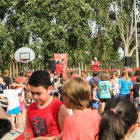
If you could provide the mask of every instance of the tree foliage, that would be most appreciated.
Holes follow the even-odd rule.
[[[79,63],[80,61],[85,62],[89,62],[95,55],[100,59],[109,60],[111,59],[116,60],[120,59],[118,52],[118,48],[122,47],[125,52],[129,55],[133,54],[135,49],[134,30],[134,23],[133,0],[127,1],[119,0],[52,0],[7,0],[9,1],[3,0],[0,3],[0,20],[1,18],[0,27],[0,40],[1,54],[0,59],[4,66],[9,66],[11,59],[10,58],[18,48],[26,46],[31,48],[35,51],[36,55],[35,63],[40,64],[47,68],[47,63],[49,59],[53,59],[53,53],[67,53],[68,55],[69,65]]]

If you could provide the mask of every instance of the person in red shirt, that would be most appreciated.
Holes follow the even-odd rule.
[[[59,77],[60,75],[60,65],[58,60],[56,64],[56,68],[55,72],[59,73],[58,74]]]
[[[67,78],[70,79],[74,76],[74,72],[71,72],[69,77]]]
[[[64,67],[63,62],[64,64],[64,60],[61,60],[60,58],[60,65],[59,63],[60,73],[60,78],[63,78],[63,73]]]
[[[92,64],[93,70],[96,70],[99,74],[100,71],[99,66],[100,68],[100,63],[97,59],[97,57],[94,57],[94,63]]]
[[[52,139],[60,136],[58,135],[63,131],[63,127],[65,119],[68,115],[68,113],[65,106],[64,106],[62,102],[56,99],[53,99],[53,96],[51,96],[52,89],[53,89],[50,79],[49,73],[43,70],[38,70],[33,73],[29,79],[30,91],[32,95],[32,97],[35,102],[30,104],[27,108],[27,114],[25,126],[25,130],[27,130],[27,128],[31,128],[33,131],[34,137],[38,137],[38,139],[46,139],[43,137],[49,137],[49,139]],[[28,140],[30,139],[31,133],[27,133],[27,131],[24,135],[25,139]]]
[[[62,140],[95,140],[95,136],[97,135],[99,130],[99,126],[100,120],[101,118],[97,112],[98,111],[92,110],[87,108],[90,98],[90,92],[91,92],[89,84],[82,78],[80,77],[74,77],[71,79],[66,81],[63,86],[62,91],[63,100],[65,105],[68,109],[72,109],[73,113],[73,115],[68,116],[65,120],[63,134]]]

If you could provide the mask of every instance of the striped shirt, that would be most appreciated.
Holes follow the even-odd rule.
[[[7,107],[8,104],[6,103],[8,102],[0,98],[0,100],[1,106],[6,107]],[[1,91],[6,90],[4,89],[8,89],[8,87],[6,83],[2,83],[4,84],[1,84]],[[7,98],[5,96],[4,98],[7,100]],[[2,95],[2,94],[1,93],[1,95]]]

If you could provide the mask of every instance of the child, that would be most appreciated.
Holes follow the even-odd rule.
[[[101,81],[99,83],[99,89],[100,95],[101,109],[102,114],[103,113],[105,105],[106,102],[107,104],[107,102],[111,97],[111,93],[110,95],[111,89],[111,85],[109,81],[107,81],[108,77],[108,75],[106,74],[102,74],[101,79]]]
[[[32,95],[32,97],[35,102],[30,104],[27,108],[27,116],[25,126],[25,131],[27,128],[31,128],[33,130],[34,136],[34,137],[38,137],[38,139],[44,139],[44,136],[47,137],[54,139],[52,138],[59,136],[59,135],[63,130],[64,121],[65,119],[68,115],[68,113],[65,107],[62,102],[58,100],[53,98],[54,97],[50,95],[52,91],[53,88],[50,80],[49,73],[43,70],[38,70],[33,73],[29,79],[30,90]],[[31,134],[29,133],[25,133],[24,136],[26,140],[27,140],[30,138]]]
[[[136,84],[134,85],[133,86],[132,94],[133,96],[135,107],[138,108],[139,112],[138,110],[138,118],[137,122],[139,126],[140,124],[140,108],[137,106],[140,106],[140,77],[139,75],[136,79]]]
[[[130,89],[133,89],[133,87],[131,79],[129,78],[127,70],[122,70],[121,73],[121,78],[119,80],[119,86],[120,92],[119,97],[124,98],[126,98],[130,100]]]
[[[93,83],[92,87],[93,97],[93,102],[92,103],[95,110],[98,110],[99,105],[99,101],[101,100],[99,100],[97,91],[98,87],[96,83]]]
[[[137,111],[133,103],[131,103],[128,99],[122,98],[114,98],[110,100],[109,100],[105,107],[104,114],[103,112],[102,118],[100,124],[100,128],[98,136],[99,136],[98,140],[128,140],[128,139],[131,134],[136,128],[136,123],[138,116]]]
[[[99,128],[100,118],[99,114],[95,111],[90,109],[88,111],[87,107],[90,99],[90,87],[86,81],[82,78],[74,77],[72,79],[68,80],[67,80],[63,86],[62,92],[64,104],[65,104],[67,108],[72,108],[74,114],[67,117],[65,121],[64,126],[63,136],[62,140],[94,140],[95,135],[98,133]]]
[[[20,106],[20,110],[23,124],[22,126],[24,130],[25,120],[25,106],[26,102],[23,96],[22,97],[22,93],[21,92],[18,96],[19,98]]]
[[[16,84],[17,83],[12,83],[9,90],[3,90],[4,96],[7,97],[8,101],[8,114],[9,114],[11,119],[11,123],[13,131],[11,134],[14,135],[16,135],[15,128],[14,119],[15,121],[14,117],[15,115],[17,116],[18,124],[20,129],[20,133],[22,133],[22,128],[21,119],[21,115],[19,107],[20,105],[18,97],[18,94],[21,93],[22,89],[23,88],[16,89],[18,85],[19,86],[25,87],[24,85]]]

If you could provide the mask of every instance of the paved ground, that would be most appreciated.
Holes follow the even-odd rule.
[[[133,133],[131,136],[128,140],[140,140],[140,127],[137,127],[136,131],[134,132]]]
[[[137,127],[136,131],[133,133],[129,139],[130,140],[140,140],[140,127]],[[14,140],[14,138],[16,138],[19,134],[19,132],[16,132],[18,133],[14,136],[13,136],[9,133],[8,133],[0,140]]]

